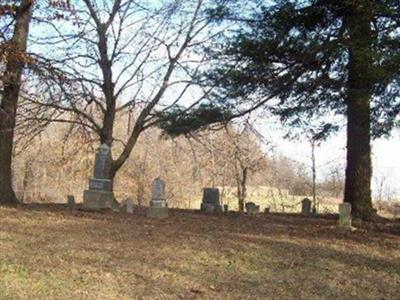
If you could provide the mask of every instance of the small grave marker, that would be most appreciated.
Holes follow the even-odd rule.
[[[75,201],[75,197],[72,195],[68,195],[67,198],[67,203],[69,208],[74,208],[76,203]]]
[[[352,223],[351,210],[352,208],[350,203],[345,202],[340,204],[339,205],[339,224],[338,222],[339,227],[343,229],[347,229],[351,230],[352,228]]]
[[[260,209],[260,206],[255,204],[254,202],[247,202],[245,205],[247,214],[251,215],[255,215],[259,213]]]
[[[129,214],[133,214],[134,210],[134,205],[132,200],[128,198],[126,202],[126,212]]]
[[[302,200],[302,212],[301,210],[302,215],[307,216],[311,215],[311,204],[312,204],[310,199],[306,198]]]

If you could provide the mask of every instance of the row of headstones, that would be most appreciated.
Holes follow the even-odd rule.
[[[113,191],[113,180],[109,178],[110,170],[112,161],[111,152],[111,148],[107,145],[103,143],[96,152],[93,176],[89,180],[89,189],[84,191],[83,204],[84,209],[91,210],[98,210],[115,208],[118,204],[115,199]],[[161,179],[157,178],[153,183],[152,188],[152,199],[147,213],[149,217],[163,218],[168,215],[168,211],[165,196],[165,184]],[[201,206],[201,211],[212,212],[218,212],[223,210],[219,200],[219,190],[215,188],[205,188],[203,194],[203,200]],[[259,212],[260,207],[252,203],[246,203],[246,211],[251,214],[255,214]],[[133,201],[131,205],[127,203],[126,207],[128,212],[133,209]],[[228,211],[227,205],[224,205],[224,211]]]
[[[93,175],[89,180],[89,189],[85,190],[83,200],[83,208],[89,210],[98,210],[115,208],[118,204],[115,199],[113,191],[113,180],[109,178],[112,160],[111,153],[111,149],[108,145],[104,144],[98,148],[95,158],[94,169]],[[148,216],[162,218],[168,216],[168,211],[165,196],[165,183],[159,178],[153,182],[152,189],[152,198],[148,212]],[[214,212],[223,211],[222,207],[219,200],[219,190],[214,188],[205,188],[203,194],[203,200],[201,206],[201,210],[209,212]],[[254,214],[259,212],[259,207],[253,203],[246,203],[246,210],[250,213]],[[126,205],[128,213],[133,209],[133,201],[132,204],[130,203]],[[223,210],[227,211],[228,207],[225,205]]]
[[[150,205],[147,209],[146,214],[149,218],[153,218],[162,219],[168,217],[168,207],[165,195],[165,182],[159,178],[158,178],[153,181],[152,186],[152,197],[150,203]],[[91,206],[87,207],[84,201],[84,209],[93,210],[100,210],[106,208],[111,208],[115,209],[118,208],[122,208],[126,209],[126,212],[132,214],[134,210],[134,203],[130,198],[126,199],[120,204],[113,198],[113,205],[109,207],[102,207],[102,203],[97,203],[94,201],[90,202]],[[73,195],[68,195],[67,200],[68,205],[70,208],[74,208],[76,203]]]
[[[83,202],[83,209],[93,211],[107,209],[115,209],[119,207],[119,203],[115,200],[115,196],[113,190],[113,181],[110,177],[111,164],[112,164],[111,148],[107,144],[102,144],[98,149],[95,157],[94,170],[93,175],[89,180],[89,188],[84,191]],[[165,194],[165,182],[158,178],[154,180],[152,187],[152,198],[150,202],[150,206],[147,211],[147,215],[152,218],[164,218],[168,217],[168,209]],[[126,210],[129,214],[133,212],[133,201],[125,201]]]
[[[347,229],[353,229],[352,224],[352,219],[351,212],[352,208],[350,203],[345,202],[340,204],[339,205],[339,220],[338,224],[340,228]],[[306,198],[302,200],[302,215],[307,216],[313,215],[311,199]]]
[[[203,191],[203,196],[201,205],[200,210],[204,212],[209,213],[228,212],[229,206],[226,204],[222,206],[220,202],[220,193],[218,188],[204,188]],[[260,212],[260,206],[252,202],[247,202],[245,205],[247,213],[252,215],[256,214]]]
[[[89,181],[89,189],[84,191],[84,200],[83,207],[89,210],[100,210],[106,208],[113,208],[118,204],[115,199],[113,191],[113,180],[109,178],[112,159],[111,154],[111,148],[103,143],[99,148],[96,154],[95,161],[94,172],[93,176]],[[150,206],[147,211],[147,215],[152,218],[164,218],[168,216],[168,209],[165,194],[165,182],[158,178],[152,183],[152,198],[150,202]],[[220,203],[220,198],[219,189],[215,188],[205,188],[203,191],[203,199],[201,205],[201,210],[207,212],[217,212],[228,211],[228,206],[224,204],[224,210]],[[351,205],[347,203],[343,203],[339,208],[340,216],[339,225],[343,227],[351,226]],[[307,198],[302,201],[302,215],[311,215],[311,201]],[[260,207],[251,201],[246,204],[246,210],[248,214],[255,214],[259,213]],[[127,212],[133,212],[133,202],[129,201],[126,205]],[[68,204],[75,202],[73,197],[68,197]]]
[[[225,205],[223,210],[220,202],[220,196],[218,188],[205,188],[203,191],[203,197],[201,205],[201,210],[208,213],[227,211],[229,206]],[[339,227],[346,229],[352,229],[351,204],[349,203],[343,203],[339,205],[339,221],[338,223]],[[301,213],[305,216],[309,216],[313,214],[311,199],[306,198],[301,201],[302,207]],[[250,215],[254,215],[260,212],[260,206],[252,202],[248,202],[245,206],[246,208],[246,212]],[[270,212],[267,208],[265,212]]]
[[[150,205],[147,210],[147,217],[152,218],[162,219],[168,217],[168,207],[165,194],[165,182],[159,178],[158,178],[153,181],[152,188],[152,198],[150,202]],[[200,210],[208,213],[221,212],[228,212],[228,205],[221,206],[219,189],[215,188],[203,188],[203,196]],[[349,203],[343,203],[339,205],[339,227],[346,229],[352,229],[351,204]],[[302,214],[306,216],[311,215],[311,200],[306,198],[302,200]],[[247,214],[254,215],[260,212],[260,206],[252,202],[248,202],[246,205]],[[133,213],[134,207],[133,200],[128,199],[123,202],[122,206],[126,208],[126,213]],[[74,196],[68,196],[68,205],[72,208],[75,204]],[[269,213],[269,210],[265,211]]]
[[[227,212],[229,206],[225,205],[223,210],[220,201],[220,194],[218,188],[205,188],[203,191],[203,199],[201,205],[201,210],[209,213],[216,212],[220,212],[224,211]],[[308,216],[312,214],[311,200],[306,198],[302,200],[302,209],[301,211],[302,215]],[[246,212],[251,215],[256,214],[260,212],[260,206],[255,204],[254,202],[248,202],[245,204]],[[269,208],[266,208],[265,212],[269,212]]]
[[[150,202],[150,206],[147,208],[146,213],[147,217],[157,219],[164,219],[168,217],[168,207],[165,194],[165,182],[159,178],[158,178],[153,181],[151,191],[152,189],[152,197]],[[134,209],[134,205],[132,199],[126,199],[121,206],[126,208],[126,213],[132,214]]]

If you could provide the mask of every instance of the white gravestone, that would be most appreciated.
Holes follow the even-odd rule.
[[[159,219],[163,219],[168,217],[168,209],[165,194],[165,182],[159,178],[158,178],[153,181],[151,190],[152,192],[152,198],[150,202],[150,205],[146,211],[147,217],[152,218]]]
[[[344,202],[339,205],[339,227],[341,228],[348,229],[352,229],[352,221],[351,212],[352,208],[350,203]]]
[[[152,197],[151,202],[152,206],[159,207],[164,207],[166,206],[165,187],[165,182],[159,178],[158,178],[154,180],[152,186]]]
[[[127,199],[126,204],[126,212],[130,214],[133,214],[134,209],[134,205],[132,200],[131,199]]]

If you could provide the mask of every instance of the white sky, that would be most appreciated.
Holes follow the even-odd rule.
[[[390,139],[380,139],[373,141],[372,145],[373,149],[373,154],[372,156],[374,173],[372,183],[373,194],[377,195],[379,182],[384,178],[385,188],[391,190],[398,198],[400,194],[400,134],[397,130]],[[304,140],[291,141],[283,138],[284,132],[283,128],[278,121],[274,122],[263,120],[259,120],[256,125],[261,134],[262,133],[266,140],[272,142],[276,147],[276,151],[287,157],[296,161],[309,165],[311,164],[310,145]],[[316,151],[317,175],[321,179],[335,166],[341,167],[344,173],[346,153],[346,141],[344,129],[332,136],[318,147]]]

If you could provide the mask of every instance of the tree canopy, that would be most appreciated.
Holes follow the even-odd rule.
[[[284,123],[295,127],[316,117],[321,123],[320,128],[328,132],[339,127],[331,121],[333,115],[344,115],[347,119],[348,146],[345,201],[352,202],[355,215],[362,217],[372,214],[370,183],[371,172],[370,145],[371,134],[375,137],[389,134],[394,127],[399,125],[398,117],[400,108],[399,87],[400,71],[398,67],[400,60],[400,1],[313,0],[309,1],[277,1],[272,4],[268,1],[246,1],[251,10],[246,10],[243,3],[233,1],[232,6],[219,8],[211,15],[218,24],[231,23],[233,29],[222,37],[218,37],[210,52],[215,62],[214,67],[201,79],[217,87],[211,98],[222,109],[230,108],[232,117],[239,116],[260,107],[266,108],[272,113],[279,116]]]

